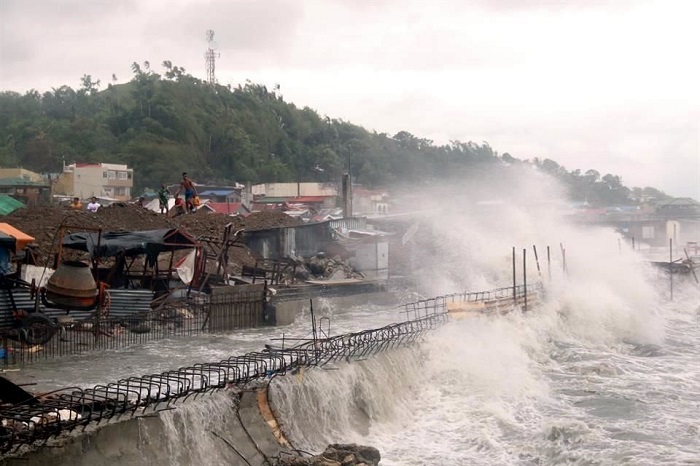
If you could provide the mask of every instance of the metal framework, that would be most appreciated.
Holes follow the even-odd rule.
[[[46,445],[50,439],[124,416],[136,417],[174,407],[173,403],[203,394],[231,387],[243,388],[251,382],[265,382],[276,376],[305,367],[320,367],[336,362],[363,359],[390,349],[414,343],[426,333],[450,321],[449,306],[453,303],[462,303],[513,300],[529,291],[525,286],[504,288],[483,292],[465,292],[416,301],[402,306],[407,315],[406,321],[375,329],[332,336],[321,327],[325,318],[320,319],[318,326],[311,307],[313,339],[283,339],[280,347],[267,346],[264,351],[250,353],[211,363],[202,363],[156,374],[131,377],[88,389],[69,387],[10,406],[0,406],[0,453],[15,451],[24,445]],[[285,347],[285,341],[296,341],[295,346]]]
[[[315,338],[289,348],[270,348],[261,352],[254,352],[212,363],[204,363],[156,374],[127,378],[88,389],[74,387],[64,388],[20,404],[0,408],[0,452],[7,453],[26,445],[43,446],[52,438],[125,416],[130,417],[145,415],[147,410],[158,411],[171,408],[174,402],[232,386],[242,387],[254,381],[263,381],[302,367],[323,366],[332,362],[363,358],[399,346],[414,342],[428,331],[446,323],[448,315],[441,313],[376,329],[325,338]]]
[[[152,308],[153,292],[146,290],[109,290],[109,306],[105,307],[103,313],[84,311],[67,314],[63,311],[45,310],[48,316],[59,320],[54,326],[54,337],[42,345],[29,345],[22,342],[19,329],[0,330],[0,367],[34,363],[38,361],[88,352],[122,348],[151,341],[174,337],[191,336],[209,332],[226,331],[257,327],[265,324],[265,291],[250,291],[244,287],[231,287],[234,292],[221,294],[192,293],[188,299],[175,299],[164,301]],[[10,311],[16,307],[27,308],[34,303],[28,291],[22,290],[14,294],[15,304],[11,303],[4,294],[0,293],[0,324],[13,316]]]
[[[483,303],[487,304],[492,303],[518,303],[530,294],[532,299],[543,290],[541,283],[529,286],[521,285],[513,287],[507,287],[486,291],[456,293],[425,299],[402,305],[403,310],[409,319],[417,319],[435,314],[448,312],[448,308],[450,304],[470,303]],[[486,306],[487,311],[492,308]],[[512,306],[507,310],[512,310]]]

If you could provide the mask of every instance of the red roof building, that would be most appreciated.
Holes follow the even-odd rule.
[[[250,210],[241,203],[210,202],[207,202],[200,207],[200,209],[208,209],[215,213],[231,215],[246,215],[250,213]]]

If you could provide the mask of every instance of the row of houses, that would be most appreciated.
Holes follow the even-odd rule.
[[[195,183],[202,203],[199,208],[207,212],[234,215],[246,215],[252,212],[278,210],[308,222],[317,222],[357,216],[388,215],[391,207],[389,194],[382,190],[372,190],[357,186],[349,187],[351,202],[345,204],[341,187],[334,183],[297,182],[293,183],[269,183],[246,186],[237,183],[232,186],[209,185]],[[46,177],[22,168],[0,168],[0,197],[4,199],[0,206],[0,211],[12,210],[18,206],[46,204],[78,197],[84,200],[95,196],[105,205],[115,201],[128,202],[136,197],[133,192],[134,171],[126,165],[103,163],[76,163],[63,166],[63,172],[53,177]],[[606,224],[615,226],[626,235],[655,244],[661,244],[671,238],[678,242],[697,241],[700,234],[700,203],[690,198],[677,198],[654,206],[620,206],[597,209],[580,206],[573,218],[577,222]],[[154,199],[147,207],[159,211],[158,200]],[[178,184],[169,187],[171,193],[176,193]],[[150,193],[155,198],[155,190]]]
[[[63,167],[63,171],[59,174],[44,176],[23,168],[0,168],[0,194],[8,195],[26,205],[32,206],[51,203],[56,199],[77,197],[84,199],[95,197],[109,201],[128,201],[132,199],[133,177],[133,170],[122,164],[109,164],[105,163],[91,164],[74,163]]]
[[[199,209],[215,213],[234,215],[246,215],[252,212],[257,212],[274,210],[283,212],[290,216],[299,218],[306,222],[318,222],[343,218],[352,215],[389,214],[389,196],[387,192],[356,187],[352,189],[352,200],[350,211],[346,213],[341,205],[342,197],[335,186],[324,183],[297,183],[271,183],[254,185],[249,188],[241,185],[232,188],[214,187],[196,184],[198,194],[202,201]],[[153,211],[159,210],[159,202],[155,199],[146,205]],[[177,192],[178,185],[168,187],[171,193]],[[175,203],[173,198],[171,204]]]
[[[134,179],[134,170],[123,164],[95,163],[75,163],[65,166],[60,174],[44,176],[23,168],[0,168],[0,192],[26,205],[32,206],[67,201],[75,197],[85,200],[95,196],[104,204],[115,202],[129,202],[140,196],[133,193]],[[342,217],[345,212],[337,206],[343,205],[342,193],[337,185],[332,183],[298,182],[294,183],[269,183],[246,186],[237,183],[232,186],[222,186],[195,183],[200,198],[203,202],[202,208],[211,212],[234,215],[267,210],[280,210],[309,222]],[[352,198],[348,214],[362,215],[389,214],[389,197],[387,192],[379,190],[370,190],[360,187],[354,187],[350,190]],[[178,184],[167,187],[173,195],[178,189]],[[150,197],[156,197],[155,191],[150,191]],[[153,204],[157,210],[157,202]]]

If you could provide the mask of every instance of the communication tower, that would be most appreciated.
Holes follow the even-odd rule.
[[[207,30],[206,33],[207,51],[206,49],[205,55],[207,78],[207,82],[210,84],[216,84],[215,69],[215,61],[220,55],[216,50],[218,46],[214,39],[214,30]]]

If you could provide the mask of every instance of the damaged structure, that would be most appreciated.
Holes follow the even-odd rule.
[[[388,247],[384,233],[368,230],[365,219],[352,218],[317,223],[247,230],[232,222],[225,225],[218,235],[192,235],[184,228],[131,231],[105,231],[100,228],[62,225],[56,233],[58,250],[48,257],[43,267],[34,265],[23,256],[2,277],[3,286],[0,290],[0,361],[7,365],[26,363],[42,358],[123,346],[167,337],[291,323],[312,299],[320,297],[338,299],[340,305],[347,304],[346,299],[361,296],[368,301],[372,294],[384,292],[388,275]]]

